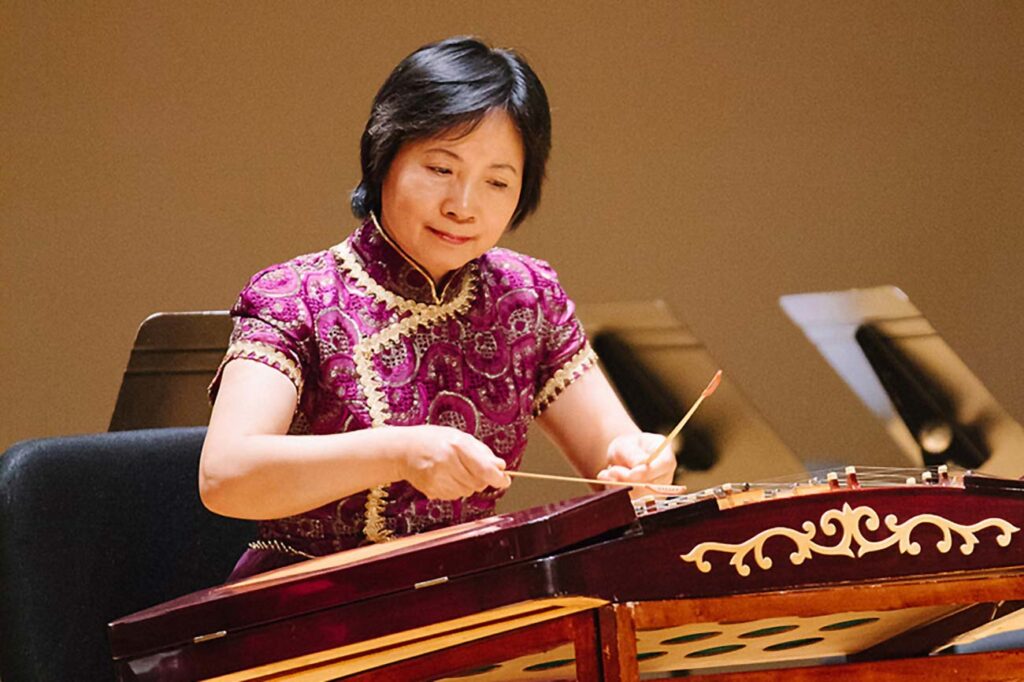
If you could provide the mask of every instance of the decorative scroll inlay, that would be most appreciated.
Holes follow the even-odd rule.
[[[729,562],[740,576],[747,577],[752,569],[745,563],[751,552],[758,567],[767,571],[773,567],[772,559],[764,555],[764,545],[770,538],[781,537],[792,541],[796,549],[788,556],[792,564],[799,565],[816,554],[857,558],[897,545],[901,554],[918,555],[921,551],[921,544],[912,540],[911,535],[916,528],[927,525],[933,526],[942,531],[942,539],[936,543],[936,549],[943,554],[950,552],[954,543],[954,533],[963,541],[958,548],[963,555],[970,555],[979,541],[976,532],[988,528],[999,529],[996,541],[999,546],[1006,547],[1010,544],[1012,535],[1021,529],[1003,519],[989,518],[970,525],[963,525],[934,514],[920,514],[900,523],[894,514],[887,514],[883,522],[892,535],[879,540],[871,540],[863,536],[862,526],[871,532],[880,528],[879,514],[872,508],[864,505],[852,508],[845,502],[841,510],[833,509],[824,512],[816,525],[811,521],[804,521],[801,531],[786,527],[770,528],[739,544],[703,542],[679,558],[687,562],[693,562],[700,571],[707,573],[712,570],[712,564],[703,557],[710,552],[721,552],[733,555]],[[835,545],[823,545],[813,541],[819,528],[826,537],[843,533]]]

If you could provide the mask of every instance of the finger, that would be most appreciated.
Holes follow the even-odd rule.
[[[487,487],[461,457],[451,463],[451,469],[450,474],[454,484],[462,491],[462,496],[469,496],[475,492],[479,492]]]
[[[488,483],[490,487],[501,489],[507,488],[511,483],[511,477],[506,473],[507,463],[502,459],[495,456],[490,462],[494,468],[488,473]]]
[[[443,500],[457,499],[472,493],[473,489],[466,481],[472,479],[463,472],[459,472],[460,465],[455,457],[446,461],[434,462],[432,466],[407,479],[410,484],[425,495],[428,499]]]
[[[634,444],[628,443],[621,438],[613,441],[609,446],[607,456],[609,465],[617,465],[626,467],[630,467],[637,463],[637,454],[631,451],[637,449]]]
[[[667,449],[661,453],[648,465],[649,469],[648,480],[659,480],[665,477],[673,477],[677,464],[674,452]]]
[[[660,457],[650,464],[652,469],[655,473],[655,477],[669,476],[671,478],[675,472],[677,464],[675,456],[670,454],[664,458]]]
[[[481,491],[488,488],[505,489],[511,484],[511,479],[503,470],[496,467],[489,467],[480,475],[479,479],[483,485],[478,489]]]
[[[598,474],[598,478],[603,480],[622,481],[627,481],[630,470],[626,467],[619,465],[611,465]]]
[[[460,466],[458,480],[470,489],[469,495],[473,492],[482,492],[490,487],[499,488],[505,488],[512,482],[504,473],[504,461],[487,454],[491,450],[481,443],[482,448],[472,447],[458,452],[458,462]],[[496,465],[500,461],[501,469]]]
[[[656,477],[650,467],[643,465],[643,466],[631,468],[626,472],[620,480],[627,482],[654,482]]]
[[[638,437],[617,438],[609,447],[608,458],[610,463],[632,468],[646,462],[649,456],[649,452],[653,452],[654,447],[648,451],[644,446],[649,444]]]
[[[459,441],[460,462],[477,483],[475,490],[482,491],[488,487],[505,488],[511,483],[510,479],[504,472],[506,465],[505,461],[494,455],[488,446],[475,438],[468,436]]]

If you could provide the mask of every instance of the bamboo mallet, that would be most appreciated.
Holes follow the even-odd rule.
[[[646,488],[658,494],[667,495],[680,495],[686,492],[686,486],[657,484],[644,482],[635,482],[615,481],[556,475],[532,473],[519,471],[505,471],[507,475],[514,477],[561,481],[598,484],[605,486],[638,487]]]
[[[707,386],[689,410],[675,427],[665,438],[662,442],[648,457],[644,464],[651,464],[657,457],[679,433],[696,411],[700,404],[716,390],[721,382],[722,374],[722,370],[719,369]]]

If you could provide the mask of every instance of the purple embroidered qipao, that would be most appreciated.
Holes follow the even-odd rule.
[[[512,469],[518,469],[526,442],[528,424],[568,385],[595,363],[595,358],[567,296],[547,263],[497,247],[450,275],[440,293],[372,221],[367,221],[343,242],[329,250],[302,256],[255,274],[232,310],[235,326],[224,363],[237,358],[253,359],[283,372],[294,384],[299,395],[290,434],[333,434],[386,425],[449,425],[476,436]],[[259,535],[232,574],[232,580],[294,561],[491,515],[502,492],[491,489],[454,501],[429,500],[406,481],[395,481],[292,517],[259,523]],[[216,393],[220,375],[211,386],[211,396]]]

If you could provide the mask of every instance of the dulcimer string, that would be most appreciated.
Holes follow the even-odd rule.
[[[514,477],[598,484],[606,486],[618,486],[634,488],[645,488],[659,495],[683,495],[687,490],[685,486],[659,484],[643,482],[616,481],[534,473],[518,471],[505,471],[508,475]],[[676,426],[665,438],[661,443],[648,457],[643,464],[650,464],[679,433],[692,416],[703,401],[715,391],[721,382],[722,370],[719,369],[702,393]]]

